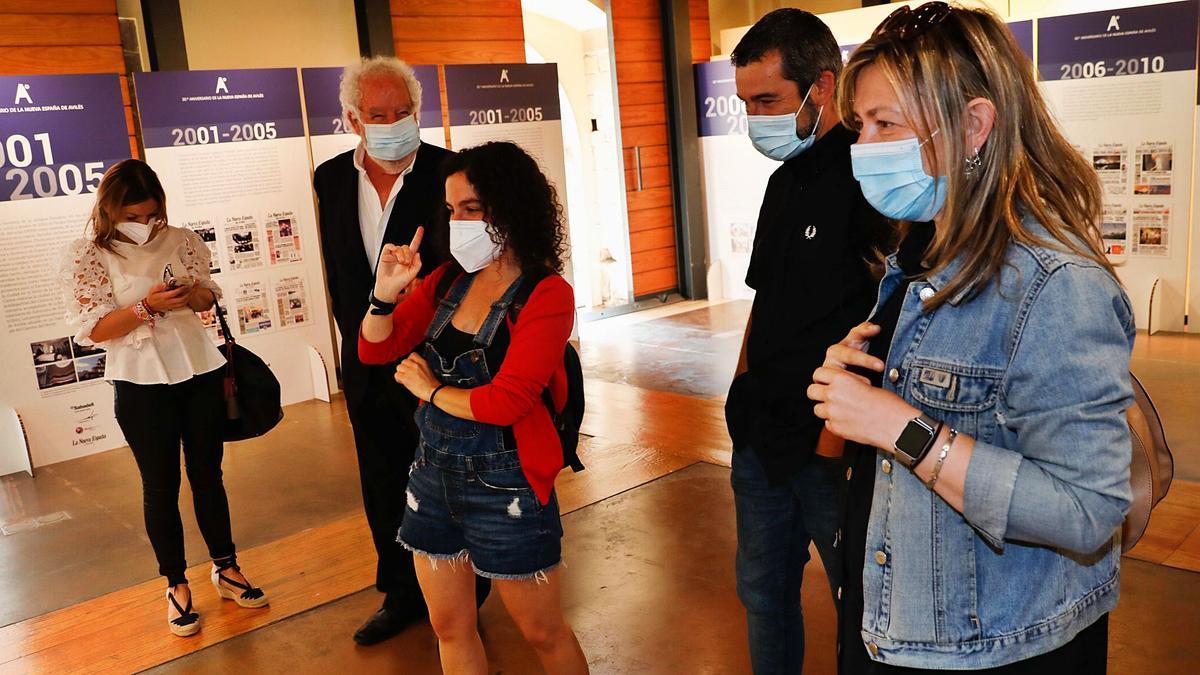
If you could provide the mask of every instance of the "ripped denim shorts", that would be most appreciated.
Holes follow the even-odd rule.
[[[543,506],[524,475],[515,449],[505,449],[500,428],[455,418],[426,403],[416,414],[423,435],[409,477],[406,508],[397,541],[410,551],[436,560],[469,560],[478,575],[494,579],[537,579],[560,564],[562,529],[556,492]]]

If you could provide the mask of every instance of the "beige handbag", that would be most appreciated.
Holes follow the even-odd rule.
[[[1127,421],[1131,434],[1131,475],[1132,503],[1122,527],[1122,550],[1126,553],[1140,540],[1149,522],[1152,509],[1166,496],[1173,478],[1174,464],[1159,415],[1147,392],[1138,379],[1130,372],[1136,402],[1127,410]]]

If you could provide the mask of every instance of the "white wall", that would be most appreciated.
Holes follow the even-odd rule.
[[[359,50],[353,0],[179,0],[190,70],[240,68],[296,67],[342,65],[359,59]]]
[[[536,14],[524,13],[523,20],[526,45],[544,62],[557,64],[560,92],[565,94],[567,105],[562,106],[565,163],[567,175],[567,201],[571,234],[571,251],[577,297],[586,303],[592,294],[592,262],[595,256],[587,235],[598,227],[593,206],[596,201],[596,179],[591,145],[587,133],[590,128],[588,84],[584,68],[584,35],[570,25]]]

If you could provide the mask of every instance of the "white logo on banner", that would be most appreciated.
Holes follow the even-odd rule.
[[[229,92],[226,81],[226,77],[222,76],[218,76],[217,80],[216,89],[214,93],[224,93],[228,94]]]
[[[1112,15],[1109,22],[1107,27],[1106,32],[1117,31],[1121,30],[1119,23],[1120,18],[1119,15]]]
[[[18,83],[16,91],[16,95],[14,100],[14,104],[20,104],[23,98],[28,103],[32,105],[33,102],[29,90],[30,88],[28,84],[22,83]]]
[[[499,82],[503,83],[505,82],[509,82],[509,78],[508,69],[504,68],[501,71]]]
[[[810,225],[805,229],[804,234],[805,238],[811,240],[817,235],[817,229],[814,225]]]

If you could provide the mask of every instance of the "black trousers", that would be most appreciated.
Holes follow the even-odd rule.
[[[375,588],[386,595],[384,608],[400,610],[423,603],[414,568],[412,555],[397,542],[398,529],[405,510],[408,474],[419,438],[412,416],[413,410],[389,391],[382,396],[370,391],[363,400],[353,403],[347,397],[347,406],[355,440],[365,512],[378,558]]]
[[[142,385],[121,381],[114,382],[116,418],[136,460],[142,479],[145,525],[162,574],[170,585],[186,583],[183,529],[178,503],[181,480],[180,461],[181,444],[198,525],[212,558],[217,559],[234,555],[228,502],[222,479],[224,405],[222,368],[177,384]]]
[[[376,589],[385,594],[383,608],[402,611],[424,610],[425,604],[415,573],[413,555],[397,542],[398,531],[406,508],[406,496],[409,474],[419,439],[419,432],[413,420],[417,399],[398,389],[396,383],[381,381],[381,373],[373,373],[375,379],[365,397],[355,403],[347,396],[347,407],[355,439],[365,511],[378,557],[376,580]],[[477,576],[476,583],[477,602],[481,602],[490,592],[490,580]],[[388,372],[382,372],[382,377],[389,377]]]

